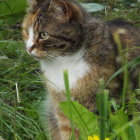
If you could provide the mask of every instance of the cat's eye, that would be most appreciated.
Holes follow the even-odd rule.
[[[41,39],[47,39],[48,37],[48,33],[46,32],[40,32],[39,37]]]

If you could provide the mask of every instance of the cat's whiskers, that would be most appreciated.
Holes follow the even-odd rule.
[[[52,55],[48,54],[47,57],[49,60],[54,61],[56,58]]]
[[[54,58],[58,57],[59,55],[60,57],[60,53],[59,52],[51,51],[46,52],[49,53],[47,54]]]

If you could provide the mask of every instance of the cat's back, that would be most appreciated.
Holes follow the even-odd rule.
[[[129,61],[127,62],[132,61],[136,58],[140,56],[140,28],[136,26],[135,27],[132,23],[124,21],[124,20],[117,19],[117,20],[108,21],[107,24],[111,37],[113,45],[118,53],[118,55],[116,57],[116,61],[120,68],[120,64],[122,65],[124,60],[122,59],[127,59]],[[133,87],[137,87],[137,82],[140,69],[140,64],[137,64],[134,69],[130,71],[130,75],[131,83],[133,86]],[[119,53],[119,47],[122,49],[120,53],[122,54],[123,58],[121,56]],[[122,46],[119,46],[120,44]]]
[[[128,59],[131,60],[136,57],[140,55],[140,28],[136,26],[135,27],[132,23],[124,21],[125,20],[118,19],[114,19],[116,20],[108,21],[107,23],[109,30],[110,34],[111,32],[112,39],[115,43],[116,45],[117,43],[114,39],[115,35],[118,34],[120,40],[121,46],[122,44],[123,49],[127,49],[128,51],[128,55],[129,53]]]

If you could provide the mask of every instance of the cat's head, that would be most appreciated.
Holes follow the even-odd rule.
[[[86,14],[82,8],[77,4],[74,2],[66,0],[28,0],[29,8],[22,25],[23,31],[23,38],[26,44],[26,48],[29,53],[34,56],[40,58],[45,58],[51,56],[65,55],[73,53],[79,50],[81,46],[79,45],[82,40],[83,40],[82,35],[82,29],[81,25],[85,22],[85,14]]]

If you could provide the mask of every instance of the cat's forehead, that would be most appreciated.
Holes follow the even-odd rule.
[[[28,28],[32,26],[33,28],[34,29],[39,27],[37,26],[43,26],[43,23],[46,23],[47,19],[48,18],[44,17],[44,15],[40,9],[39,9],[34,13],[28,13],[28,14],[25,19],[23,25],[24,23],[23,27]]]

